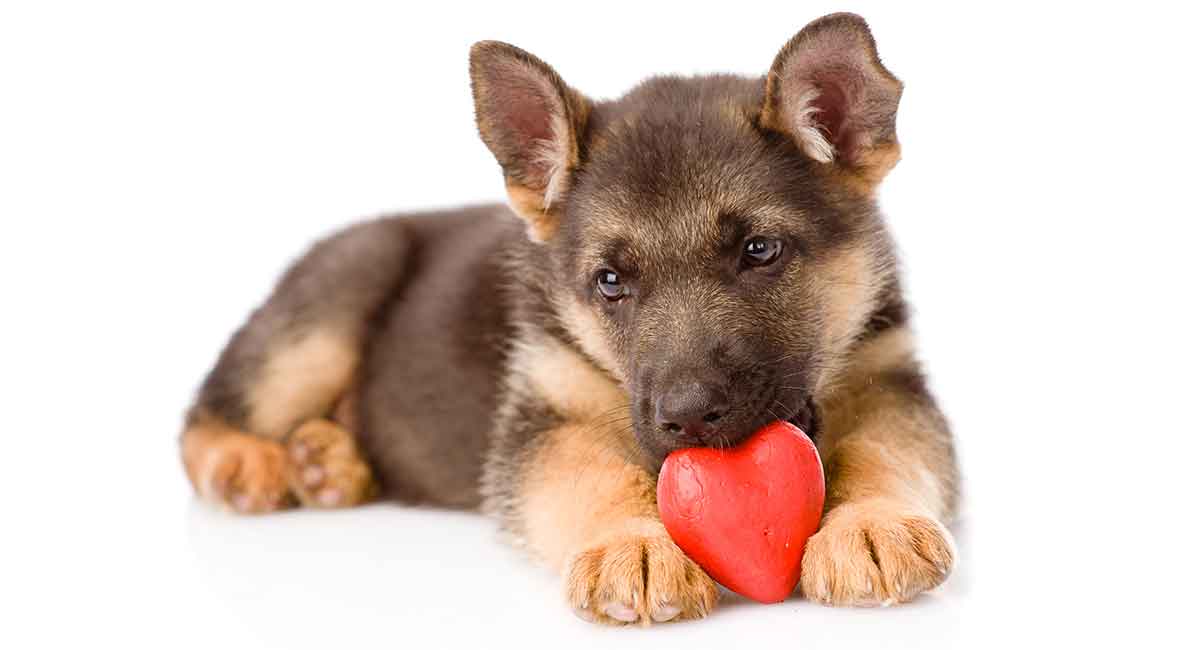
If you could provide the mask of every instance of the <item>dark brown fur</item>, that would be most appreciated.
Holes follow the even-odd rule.
[[[616,101],[594,102],[565,84],[544,62],[510,45],[486,41],[472,49],[471,74],[481,135],[502,167],[512,210],[491,206],[382,219],[354,227],[317,245],[287,273],[271,298],[235,336],[201,389],[182,439],[189,475],[202,494],[240,509],[257,512],[285,505],[283,480],[236,474],[289,461],[292,495],[308,505],[349,505],[366,499],[375,488],[364,462],[387,497],[458,507],[484,507],[518,545],[563,574],[569,601],[581,617],[604,622],[660,621],[705,615],[715,603],[716,587],[667,537],[656,513],[652,486],[666,453],[689,444],[732,445],[773,419],[791,419],[815,433],[828,473],[829,507],[823,527],[808,545],[802,589],[806,596],[828,603],[874,605],[906,600],[944,580],[955,554],[945,523],[955,509],[958,479],[950,435],[916,364],[891,241],[873,200],[874,188],[899,157],[893,121],[902,86],[883,66],[862,19],[839,13],[814,22],[787,44],[762,80],[728,76],[653,78]],[[694,438],[683,437],[662,416],[664,394],[689,385],[717,386],[721,407]],[[767,267],[746,266],[746,240],[764,236],[780,243],[780,256]],[[621,301],[608,301],[596,290],[599,271],[617,272],[627,293]],[[337,452],[313,454],[305,440]]]

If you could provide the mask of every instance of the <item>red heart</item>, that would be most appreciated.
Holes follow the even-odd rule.
[[[673,540],[714,579],[735,592],[763,603],[780,602],[789,596],[800,578],[801,562],[807,540],[819,527],[825,493],[823,470],[815,446],[799,428],[779,420],[761,429],[744,443],[733,449],[692,448],[677,450],[668,456],[660,473],[657,490],[660,516]]]

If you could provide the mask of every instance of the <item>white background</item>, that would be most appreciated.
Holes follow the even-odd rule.
[[[506,646],[589,647],[922,647],[1139,641],[1143,647],[1192,644],[1196,594],[1196,294],[1196,21],[1169,7],[1110,10],[1013,5],[988,10],[876,3],[611,3],[333,3],[321,8],[295,2],[4,3],[0,8],[0,257],[4,450],[0,455],[0,647],[209,647],[234,648]],[[193,502],[179,466],[175,438],[189,397],[228,335],[264,296],[277,273],[314,238],[354,219],[400,209],[500,199],[500,172],[474,133],[466,70],[466,49],[478,38],[505,39],[545,58],[573,85],[596,97],[614,97],[649,73],[765,72],[778,48],[809,19],[847,7],[867,16],[888,66],[907,83],[899,118],[904,157],[880,195],[903,250],[918,327],[936,389],[960,437],[969,501],[958,531],[963,563],[947,586],[911,605],[882,610],[834,610],[795,600],[766,608],[728,598],[707,621],[645,629],[592,629],[560,604],[556,579],[495,541],[491,523],[473,514],[379,506],[354,511],[234,518]]]

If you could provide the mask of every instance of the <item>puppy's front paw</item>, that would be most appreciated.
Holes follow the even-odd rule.
[[[314,419],[303,424],[292,432],[287,441],[288,453],[291,459],[289,482],[294,493],[305,506],[325,508],[348,507],[368,501],[375,494],[375,482],[352,434],[330,420]]]
[[[620,624],[639,622],[645,624],[703,617],[715,606],[718,596],[716,583],[675,545],[659,522],[648,522],[642,531],[620,534],[579,553],[570,561],[566,581],[567,600],[579,616],[590,621]]]
[[[889,502],[874,501],[840,505],[828,513],[820,530],[809,540],[803,561],[801,585],[806,597],[824,604],[866,606],[888,605],[909,600],[943,582],[954,564],[955,550],[952,538],[944,526],[933,518]]]

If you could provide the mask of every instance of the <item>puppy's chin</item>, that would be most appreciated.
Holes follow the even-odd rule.
[[[635,432],[637,456],[636,460],[638,464],[657,477],[667,456],[673,451],[690,446],[694,446],[662,439],[660,435],[650,427],[635,426]]]

